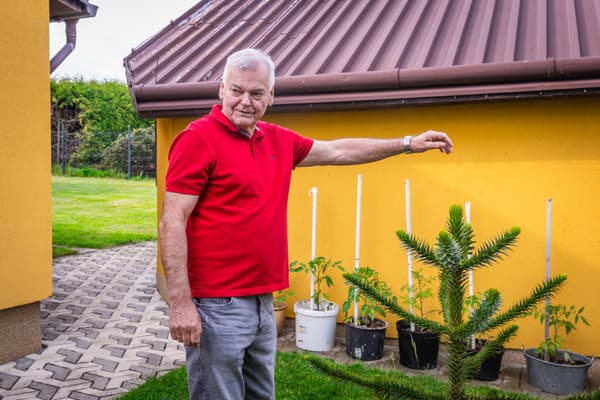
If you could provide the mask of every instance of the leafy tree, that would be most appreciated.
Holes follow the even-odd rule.
[[[69,155],[77,153],[72,159],[71,164],[79,165],[96,166],[100,164],[102,152],[113,142],[118,135],[97,135],[96,132],[126,132],[129,125],[133,129],[149,127],[154,126],[154,121],[140,119],[137,115],[130,98],[127,86],[123,83],[116,81],[86,81],[79,77],[56,80],[52,79],[50,83],[51,88],[52,137],[54,150],[58,153],[59,146],[58,135],[61,121],[65,123],[65,128],[70,139],[66,151]]]
[[[131,176],[139,175],[150,176],[155,176],[154,138],[154,127],[148,127],[146,128],[139,128],[132,131],[131,136]],[[127,172],[128,150],[128,139],[126,134],[122,134],[103,151],[102,156],[102,164],[103,168],[125,173]]]

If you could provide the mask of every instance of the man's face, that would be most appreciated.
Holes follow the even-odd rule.
[[[269,87],[269,74],[268,67],[263,63],[259,63],[255,69],[250,69],[244,70],[236,68],[231,68],[228,75],[224,78],[220,85],[219,96],[223,103],[222,111],[229,119],[233,124],[249,133],[253,133],[257,123],[264,114],[269,106],[273,103],[274,92]]]

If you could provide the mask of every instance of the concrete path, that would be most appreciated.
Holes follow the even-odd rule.
[[[113,398],[144,382],[149,377],[163,374],[184,363],[184,348],[168,338],[168,308],[155,289],[156,243],[148,242],[54,259],[54,295],[41,303],[43,347],[40,352],[0,366],[0,400],[43,399],[50,400],[67,399],[90,400]]]

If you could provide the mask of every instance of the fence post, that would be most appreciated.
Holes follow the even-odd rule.
[[[128,152],[127,161],[128,165],[127,170],[127,178],[130,179],[131,177],[131,128],[129,124],[128,126]]]
[[[56,161],[56,165],[60,165],[61,161],[61,156],[60,158],[61,150],[61,131],[62,121],[58,118],[56,133],[56,155],[55,153]]]
[[[61,163],[62,175],[65,175],[66,166],[65,149],[65,130],[64,121],[61,121]]]

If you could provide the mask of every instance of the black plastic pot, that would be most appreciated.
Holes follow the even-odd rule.
[[[471,379],[482,381],[494,381],[498,379],[499,372],[501,365],[504,350],[501,352],[496,354],[485,360],[482,364],[480,369],[478,373],[474,375]],[[474,355],[479,351],[475,350],[469,348],[467,352]],[[485,344],[485,340],[483,341],[477,340],[477,344],[481,345]]]
[[[385,321],[377,319],[375,321],[381,321],[385,326],[371,328],[364,326],[357,326],[353,323],[345,323],[345,331],[346,353],[352,358],[365,361],[379,360],[382,356],[386,329],[389,324]]]
[[[417,327],[413,333],[410,329],[410,324],[403,320],[399,320],[396,324],[398,332],[400,360],[402,365],[412,369],[432,369],[436,367],[439,350],[439,342],[440,334],[420,330]]]

